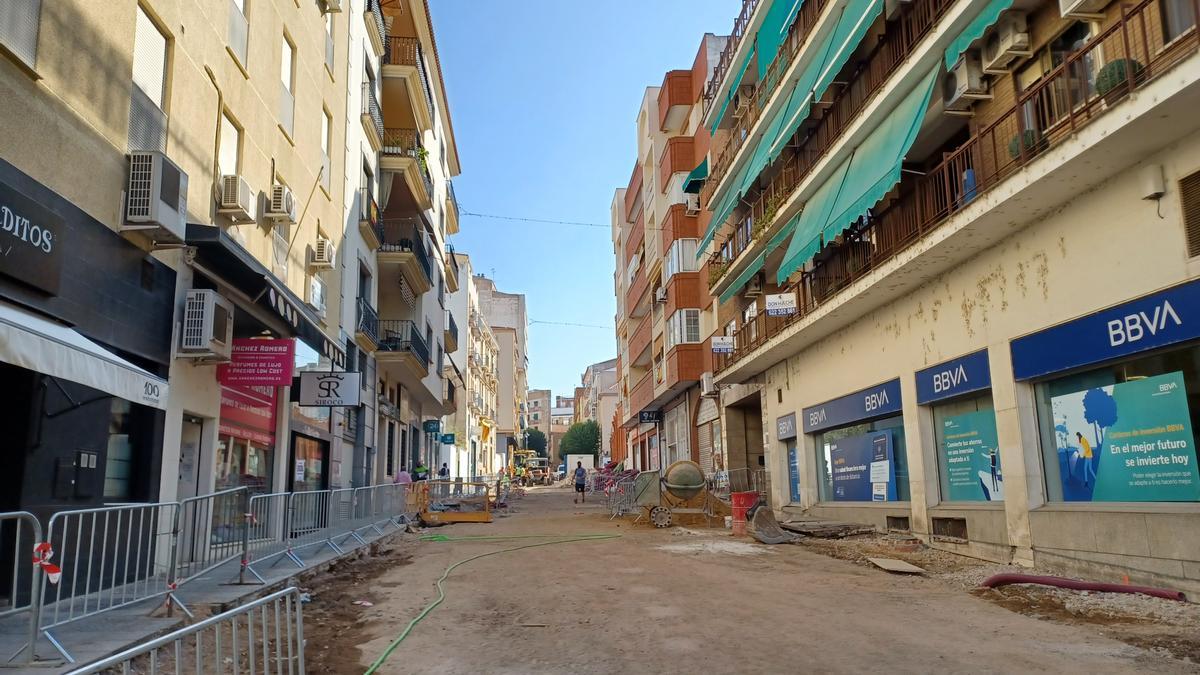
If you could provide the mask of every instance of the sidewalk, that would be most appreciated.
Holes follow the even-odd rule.
[[[51,633],[76,660],[75,664],[61,662],[61,657],[44,635],[39,638],[37,654],[46,665],[0,668],[0,675],[64,673],[185,625],[188,617],[176,607],[173,617],[165,617],[164,595],[80,619],[51,629]],[[240,561],[235,559],[184,581],[175,592],[176,597],[193,612],[204,616],[288,586],[295,577],[341,557],[350,556],[403,530],[404,525],[383,527],[382,535],[369,528],[359,531],[363,544],[352,538],[339,545],[342,550],[340,554],[327,545],[312,546],[298,552],[305,566],[300,568],[287,557],[282,555],[259,557],[267,562],[250,566],[264,579],[262,584],[251,574],[246,574],[247,584],[237,584]],[[0,662],[5,661],[24,646],[28,629],[27,614],[0,618]],[[44,608],[44,615],[53,615],[53,604]]]

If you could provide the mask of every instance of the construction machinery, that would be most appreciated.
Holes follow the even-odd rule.
[[[690,514],[703,516],[705,520],[722,518],[731,512],[729,505],[718,498],[710,491],[701,467],[694,462],[684,460],[670,464],[662,474],[656,471],[641,472],[633,482],[633,499],[637,506],[644,508],[649,521],[657,528],[666,528],[672,524],[675,514]]]

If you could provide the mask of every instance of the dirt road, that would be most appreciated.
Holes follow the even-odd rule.
[[[446,598],[392,653],[380,673],[712,673],[857,672],[886,669],[895,673],[966,672],[1196,672],[1190,665],[1101,636],[1097,631],[1023,616],[931,579],[894,576],[791,546],[765,547],[728,536],[724,530],[682,529],[658,530],[609,519],[598,505],[574,506],[568,490],[544,487],[516,503],[518,512],[489,525],[457,525],[427,531],[452,537],[549,534],[559,538],[589,533],[620,534],[620,538],[557,544],[484,557],[455,570],[446,581]],[[407,535],[385,556],[314,589],[314,601],[306,607],[307,650],[312,673],[362,673],[437,594],[433,583],[451,563],[482,553],[541,541],[537,539],[435,542]],[[363,599],[374,606],[353,605]]]

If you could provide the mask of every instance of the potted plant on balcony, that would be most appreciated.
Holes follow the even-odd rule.
[[[728,264],[724,262],[709,262],[708,281],[710,288],[714,286],[721,278],[724,274],[728,266]]]
[[[427,159],[429,154],[427,149],[423,147],[417,147],[417,157],[419,165],[422,171],[427,171]]]
[[[1009,142],[1008,149],[1010,156],[1014,159],[1020,158],[1023,149],[1026,153],[1035,153],[1040,151],[1045,148],[1046,142],[1040,131],[1036,129],[1026,129],[1021,133],[1014,136]]]
[[[762,216],[754,224],[752,231],[752,238],[757,239],[769,226],[774,220],[782,201],[782,197],[777,193],[767,200]]]
[[[1130,81],[1137,82],[1141,77],[1145,67],[1135,59],[1117,59],[1104,65],[1097,75],[1095,86],[1098,94],[1105,99],[1106,104],[1111,105],[1129,93],[1131,88],[1129,85]]]

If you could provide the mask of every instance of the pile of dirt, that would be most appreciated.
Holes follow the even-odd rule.
[[[872,557],[895,558],[918,566],[933,574],[956,572],[985,566],[981,561],[927,547],[915,539],[905,536],[872,534],[840,539],[824,539],[809,537],[801,539],[797,543],[815,552],[864,566],[874,566],[866,559]]]

